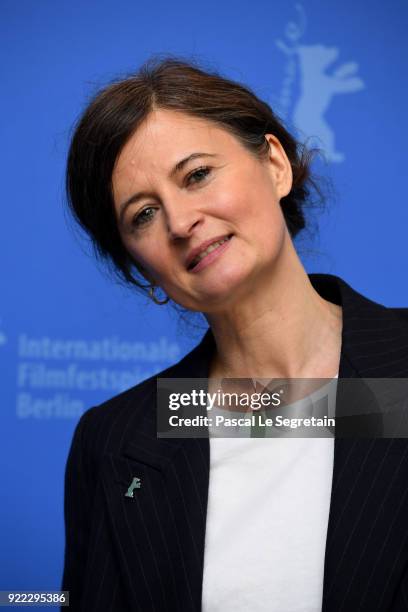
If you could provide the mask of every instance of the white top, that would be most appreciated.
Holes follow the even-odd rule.
[[[210,431],[210,474],[204,564],[202,612],[321,612],[322,601],[324,561],[333,472],[334,437],[306,438],[293,437],[291,432],[280,437],[266,438],[233,438],[217,437]]]

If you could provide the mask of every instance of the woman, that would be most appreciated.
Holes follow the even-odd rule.
[[[303,208],[311,188],[308,158],[269,108],[246,87],[182,61],[171,59],[145,64],[135,76],[107,87],[93,99],[76,127],[69,154],[67,184],[72,211],[93,240],[99,253],[112,262],[122,278],[147,290],[158,306],[170,300],[188,310],[202,312],[210,326],[199,346],[178,363],[157,376],[169,378],[225,378],[320,378],[405,377],[408,373],[408,309],[390,309],[364,298],[337,276],[306,273],[291,241],[305,225]],[[255,611],[404,610],[408,599],[406,478],[408,471],[407,446],[404,440],[276,439],[156,438],[156,376],[83,414],[74,435],[66,471],[66,546],[63,588],[70,591],[70,605],[73,610],[160,610]]]

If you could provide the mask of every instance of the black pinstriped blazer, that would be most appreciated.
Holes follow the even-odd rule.
[[[82,415],[75,431],[67,464],[65,487],[66,548],[62,589],[70,591],[70,610],[92,612],[157,611],[198,612],[201,607],[206,516],[209,479],[209,442],[207,438],[185,439],[156,439],[155,376]],[[408,609],[408,439],[354,439],[335,438],[333,481],[325,558],[323,612],[398,612]],[[337,276],[312,274],[308,277],[321,296],[343,307],[342,348],[339,377],[394,378],[408,377],[408,309],[387,308],[363,297]],[[177,364],[159,374],[164,377],[206,377],[214,343],[211,333],[207,332],[200,344]],[[141,478],[143,485],[131,499],[124,496],[134,476]]]

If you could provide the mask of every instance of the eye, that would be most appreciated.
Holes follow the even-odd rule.
[[[148,223],[150,221],[151,221],[154,215],[155,208],[151,207],[147,207],[133,217],[132,222],[131,221],[132,226],[137,228]]]
[[[210,171],[210,167],[206,166],[204,166],[195,170],[187,176],[186,181],[186,182],[188,186],[191,182],[196,183],[201,182],[209,175]]]

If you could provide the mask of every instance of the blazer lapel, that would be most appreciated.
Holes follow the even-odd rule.
[[[156,395],[155,390],[145,398],[145,417],[142,423],[138,423],[134,432],[126,432],[128,441],[123,447],[120,454],[110,453],[105,455],[101,475],[108,511],[124,584],[129,600],[133,602],[134,608],[147,612],[151,610],[172,610],[199,611],[201,606],[206,517],[209,481],[209,438],[185,439],[157,438],[156,419]],[[213,340],[208,335],[188,356],[162,374],[168,378],[207,378]],[[140,488],[134,489],[132,497],[125,496],[134,477],[140,479]]]
[[[381,435],[381,428],[375,422],[372,439],[350,439],[338,437],[336,420],[333,478],[326,547],[322,612],[330,612],[344,610],[388,610],[400,580],[406,557],[405,538],[407,509],[406,483],[408,464],[408,442],[403,439],[376,439],[376,434]],[[311,281],[322,296],[343,306],[342,348],[339,378],[389,378],[406,377],[408,373],[408,328],[395,312],[362,296],[337,277],[311,274]],[[346,400],[337,395],[336,416]],[[363,381],[351,389],[354,397],[357,389],[364,388]],[[342,393],[341,379],[338,393]],[[395,519],[391,526],[390,517]]]
[[[157,402],[152,384],[143,401],[145,416],[142,423],[126,431],[126,442],[119,453],[105,454],[101,475],[113,537],[125,587],[136,610],[201,610],[201,605],[206,521],[209,479],[210,448],[208,438],[185,439],[157,438],[155,407]],[[341,601],[354,596],[349,582],[354,569],[349,560],[359,558],[370,534],[361,527],[370,509],[364,505],[369,495],[381,496],[389,484],[390,472],[401,457],[396,447],[391,454],[394,458],[383,473],[383,443],[388,444],[386,440],[348,440],[335,438],[332,496],[327,537],[323,599],[323,612],[331,612],[338,592],[343,593]],[[337,277],[312,273],[309,277],[316,290],[326,299],[343,306],[342,348],[339,377],[388,377],[408,374],[408,361],[396,315],[362,296]],[[200,344],[177,364],[160,375],[169,378],[207,378],[215,341],[209,329]],[[134,489],[133,497],[125,496],[134,478],[140,478],[140,488]],[[376,573],[363,577],[369,587]],[[405,338],[405,349],[408,344],[408,331]],[[373,487],[373,470],[375,474],[375,491]],[[355,577],[362,579],[356,568]]]

